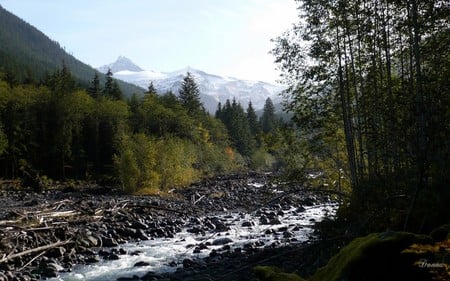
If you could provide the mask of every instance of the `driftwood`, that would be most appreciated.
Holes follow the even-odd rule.
[[[50,249],[68,244],[74,242],[71,240],[68,240],[64,241],[60,241],[35,248],[26,250],[15,254],[10,254],[1,258],[0,260],[0,264],[13,259],[26,255],[34,253],[39,252],[45,251]]]
[[[6,226],[10,225],[14,225],[18,223],[18,221],[16,220],[6,220],[4,221],[0,221],[0,226],[5,226],[6,224]]]
[[[171,209],[164,207],[153,205],[146,205],[141,204],[137,205],[130,205],[126,207],[131,208],[144,208],[160,210],[164,211],[177,213],[179,214],[183,214],[187,213],[185,211],[181,211],[173,209]],[[193,205],[192,207],[194,207]]]
[[[201,195],[203,196],[199,196],[201,197],[199,198],[193,202],[193,205],[195,205],[205,197],[205,195]]]

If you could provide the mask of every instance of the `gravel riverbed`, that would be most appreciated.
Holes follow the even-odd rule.
[[[123,194],[119,189],[84,183],[79,185],[61,186],[39,193],[18,189],[13,183],[3,182],[0,191],[0,281],[39,280],[45,279],[62,280],[71,272],[76,272],[81,266],[90,267],[109,261],[120,260],[133,255],[138,257],[133,267],[141,267],[140,274],[115,273],[114,280],[254,280],[251,268],[259,264],[279,265],[292,271],[301,266],[307,267],[306,263],[316,263],[312,241],[313,232],[300,232],[309,237],[299,242],[298,234],[304,226],[288,223],[292,216],[305,216],[310,208],[316,208],[326,215],[332,215],[334,202],[329,195],[312,193],[294,185],[284,185],[277,183],[268,175],[255,173],[248,175],[233,175],[204,181],[186,188],[174,190],[163,196],[132,196]],[[188,233],[197,238],[196,242],[184,245],[185,251],[197,254],[163,264],[174,269],[162,272],[145,269],[151,264],[144,259],[140,260],[140,251],[126,246],[131,242],[139,245],[162,239],[170,240],[179,237],[183,233]],[[230,220],[234,219],[243,228],[260,227],[261,236],[248,237],[248,242],[237,245],[230,244],[232,232],[226,215]],[[315,219],[311,218],[306,224],[314,224]],[[69,280],[85,280],[81,276]]]

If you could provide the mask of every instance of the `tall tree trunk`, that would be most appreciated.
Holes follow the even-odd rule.
[[[352,132],[351,123],[351,119],[348,105],[349,103],[345,89],[343,73],[342,57],[341,44],[341,37],[339,32],[339,28],[337,26],[336,31],[338,63],[338,84],[339,94],[341,102],[341,106],[343,117],[345,138],[348,157],[351,181],[351,185],[353,189],[357,188],[359,183],[356,164],[354,143],[353,141],[354,137]]]
[[[410,19],[411,32],[412,52],[414,64],[415,74],[411,73],[411,79],[415,79],[415,85],[414,89],[415,93],[416,116],[417,120],[416,128],[417,148],[417,184],[412,197],[406,219],[405,220],[404,227],[405,231],[408,227],[409,222],[416,203],[417,198],[420,191],[423,187],[425,183],[426,157],[426,144],[425,121],[425,107],[424,102],[422,80],[420,46],[420,30],[418,20],[418,5],[417,0],[410,0],[408,3],[408,12]]]

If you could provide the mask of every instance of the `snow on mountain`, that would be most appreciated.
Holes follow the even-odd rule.
[[[119,66],[114,65],[119,61],[131,61],[120,56],[116,63],[108,65],[111,69],[115,78],[131,83],[146,89],[152,81],[157,91],[162,94],[169,91],[177,94],[183,79],[189,71],[192,74],[199,87],[201,100],[207,110],[211,113],[215,112],[220,101],[223,105],[228,98],[230,101],[234,98],[246,109],[250,100],[255,110],[262,109],[267,98],[270,97],[274,104],[281,103],[281,98],[279,94],[284,88],[284,87],[260,81],[241,80],[236,78],[220,76],[211,74],[189,67],[172,72],[159,72],[144,70],[135,70],[141,68],[133,63],[129,64],[130,68],[126,68],[127,65],[120,63]],[[97,69],[102,72],[106,72],[107,68],[102,67]]]
[[[142,69],[129,59],[125,57],[121,56],[119,56],[115,62],[105,65],[102,66],[97,68],[99,71],[106,74],[109,68],[110,70],[111,68],[112,73],[114,73],[122,71],[127,71],[140,72],[144,70]]]

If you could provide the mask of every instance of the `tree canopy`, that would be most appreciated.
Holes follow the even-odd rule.
[[[437,0],[421,1],[414,0],[402,1],[338,1],[298,1],[299,11],[299,21],[294,28],[276,39],[276,47],[273,51],[289,88],[286,92],[286,106],[295,114],[294,119],[304,136],[326,144],[331,134],[337,144],[343,140],[346,150],[346,160],[345,173],[350,179],[354,195],[368,196],[367,186],[378,185],[379,196],[406,194],[410,200],[396,207],[404,210],[403,227],[407,228],[413,217],[418,222],[421,216],[433,216],[428,212],[414,207],[432,194],[447,194],[434,204],[441,206],[450,193],[447,188],[444,192],[442,184],[448,181],[450,159],[448,138],[450,131],[448,109],[450,105],[448,77],[450,66],[449,52],[444,50],[450,39],[446,15],[450,6]],[[372,202],[384,200],[371,193]]]

